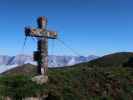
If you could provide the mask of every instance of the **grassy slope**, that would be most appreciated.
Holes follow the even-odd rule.
[[[92,61],[88,63],[84,63],[84,66],[92,67],[96,67],[94,66],[99,67],[118,67],[123,65],[123,63],[125,63],[131,58],[133,58],[133,53],[129,52],[119,52],[121,53],[116,53],[108,55],[102,57]],[[83,65],[82,63],[81,65]],[[130,67],[132,67],[131,65]]]
[[[2,93],[11,93],[13,92],[15,94],[9,94],[12,95],[20,96],[19,98],[21,98],[21,93],[23,94],[22,96],[28,96],[23,92],[25,91],[29,91],[29,96],[30,95],[37,95],[43,93],[49,93],[49,100],[60,100],[111,100],[133,100],[133,69],[128,67],[125,68],[121,66],[122,64],[123,63],[127,61],[130,57],[133,57],[133,53],[116,53],[118,54],[109,55],[96,60],[92,61],[88,63],[79,64],[68,68],[56,69],[50,69],[49,72],[49,82],[43,86],[39,86],[34,83],[30,80],[30,77],[35,74],[35,68],[33,66],[30,70],[34,73],[31,73],[31,71],[27,72],[24,72],[24,70],[20,71],[19,69],[10,71],[11,72],[4,73],[10,75],[10,78],[9,76],[5,76],[0,78],[0,86],[4,86]],[[21,74],[25,74],[26,76],[21,75],[19,76],[14,75],[13,73]],[[21,89],[21,88],[25,83],[25,88]],[[30,88],[31,90],[30,92],[28,87],[32,84]],[[18,85],[13,85],[15,84],[20,84]]]

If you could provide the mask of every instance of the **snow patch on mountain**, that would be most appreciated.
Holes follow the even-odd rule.
[[[15,65],[0,65],[0,73],[2,73],[6,71],[14,68],[18,66],[17,64]]]
[[[74,58],[71,58],[67,65],[73,65],[77,62],[76,61]]]

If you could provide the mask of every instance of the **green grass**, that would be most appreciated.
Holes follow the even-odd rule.
[[[17,75],[15,76],[1,76],[0,79],[0,94],[1,98],[3,96],[7,97],[6,96],[12,97],[10,98],[13,98],[13,100],[20,100],[25,97],[36,96],[40,94],[44,91],[44,86],[42,85],[38,85],[35,83],[31,81],[31,77],[26,76],[22,75]]]
[[[60,95],[63,99],[64,100],[69,100],[64,98],[66,98],[66,96],[69,98],[75,97],[71,100],[90,100],[90,98],[93,100],[100,100],[103,98],[105,98],[109,100],[112,98],[114,100],[132,100],[133,98],[133,94],[132,96],[133,90],[133,83],[130,82],[133,81],[133,73],[131,68],[121,68],[123,67],[115,68],[93,68],[83,67],[78,69],[74,68],[70,69],[63,71],[65,70],[54,70],[49,73],[50,79],[50,83],[51,85],[58,84],[56,85],[62,88],[60,90],[59,88],[61,94]],[[54,92],[58,92],[58,90],[56,91],[52,91]],[[52,78],[55,77],[54,79]],[[56,90],[58,87],[55,89]],[[127,98],[129,99],[124,99]]]
[[[0,78],[0,94],[4,96],[9,96],[13,98],[15,99],[13,100],[20,100],[24,97],[37,96],[48,92],[50,100],[54,100],[52,98],[59,100],[133,100],[133,70],[130,68],[125,68],[121,67],[117,68],[114,67],[110,68],[99,68],[95,67],[93,68],[83,67],[79,68],[73,67],[75,68],[63,69],[50,69],[49,72],[49,80],[47,84],[43,85],[38,85],[35,83],[31,81],[31,77],[29,76],[20,75],[2,76]]]

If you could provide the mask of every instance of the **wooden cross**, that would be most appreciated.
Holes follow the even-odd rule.
[[[33,57],[34,55],[34,60],[37,61],[38,64],[37,69],[37,74],[39,75],[43,75],[47,76],[48,72],[48,39],[55,39],[57,38],[57,34],[56,32],[47,30],[46,25],[47,27],[47,21],[46,17],[41,16],[41,17],[38,18],[37,21],[38,28],[30,28],[26,27],[25,30],[25,36],[33,37],[37,37],[38,39],[37,47],[37,51],[34,52]]]

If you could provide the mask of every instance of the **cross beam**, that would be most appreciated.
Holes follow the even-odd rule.
[[[36,28],[30,28],[26,27],[25,30],[25,36],[34,37],[38,38],[37,47],[37,51],[34,52],[34,60],[37,61],[38,64],[37,69],[37,74],[39,75],[43,75],[47,76],[48,72],[48,39],[56,39],[57,37],[57,32],[47,30],[46,28],[47,24],[47,20],[46,17],[41,17],[43,16],[39,17],[37,20],[37,23],[38,27]]]
[[[57,33],[53,31],[51,31],[44,29],[37,29],[29,28],[25,28],[25,34],[26,36],[37,37],[44,37],[54,39],[58,38],[57,37]]]

